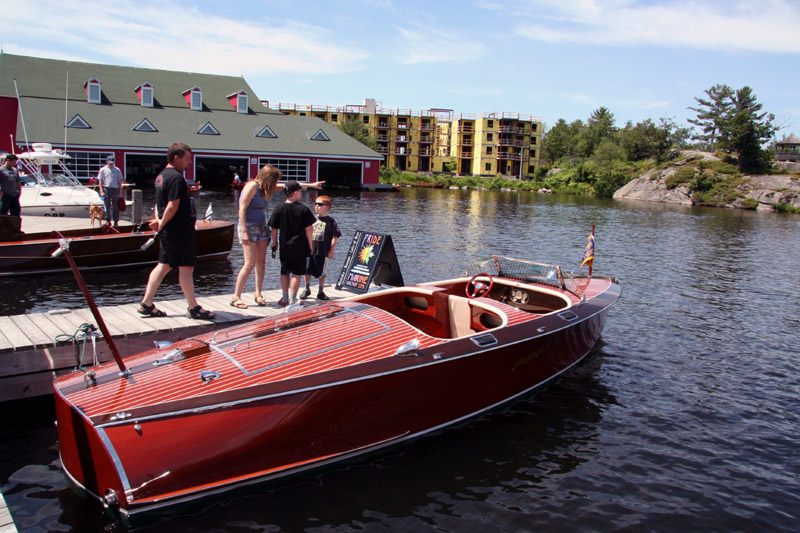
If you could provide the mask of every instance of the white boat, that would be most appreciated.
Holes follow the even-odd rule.
[[[91,205],[104,205],[98,192],[82,185],[64,164],[65,160],[71,159],[69,155],[63,153],[59,150],[53,150],[51,145],[46,143],[35,143],[32,151],[17,154],[22,166],[20,174],[22,185],[20,200],[22,216],[88,217]]]

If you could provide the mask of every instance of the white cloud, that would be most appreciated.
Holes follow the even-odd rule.
[[[367,51],[339,44],[341,37],[326,29],[300,22],[251,19],[230,19],[193,8],[188,9],[170,1],[157,3],[122,0],[115,2],[96,1],[77,4],[64,4],[50,0],[38,0],[22,9],[14,9],[14,24],[4,29],[4,42],[24,42],[25,54],[54,57],[48,50],[55,50],[59,58],[69,58],[69,50],[91,50],[108,58],[109,62],[156,68],[231,75],[297,72],[322,74],[348,72],[364,69],[366,59],[371,56]],[[31,28],[36,30],[36,41],[31,39]]]
[[[608,2],[593,0],[562,0],[557,3],[546,0],[519,0],[501,3],[488,0],[477,0],[476,6],[513,16],[518,20],[517,33],[528,38],[549,43],[575,43],[614,46],[629,46],[652,45],[720,50],[758,51],[796,54],[800,52],[800,4],[793,0],[769,0],[762,2],[707,0],[662,0],[644,3],[633,0],[619,0]]]
[[[445,31],[436,28],[426,27],[420,27],[412,29],[397,27],[400,42],[397,52],[397,61],[403,64],[438,63],[461,63],[484,57],[487,53],[486,46],[469,34]]]

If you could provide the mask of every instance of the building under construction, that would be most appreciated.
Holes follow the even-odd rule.
[[[287,115],[314,116],[336,126],[351,118],[363,123],[378,143],[377,151],[384,156],[384,165],[402,170],[421,172],[445,172],[451,170],[460,174],[491,176],[500,175],[525,179],[532,176],[540,161],[541,118],[515,113],[455,114],[450,109],[431,109],[424,111],[414,111],[403,109],[385,109],[379,106],[374,99],[365,99],[364,104],[339,107],[314,105],[278,104],[277,110]]]

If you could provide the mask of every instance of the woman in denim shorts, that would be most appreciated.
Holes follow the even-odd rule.
[[[261,169],[256,177],[246,183],[239,198],[239,223],[237,229],[239,239],[244,255],[244,263],[236,279],[235,290],[231,303],[233,307],[244,309],[248,307],[247,303],[242,299],[242,293],[249,277],[254,268],[256,272],[254,302],[260,306],[266,305],[266,300],[262,295],[265,270],[266,253],[270,240],[270,233],[267,223],[266,213],[269,201],[278,187],[278,182],[281,176],[281,172],[273,166],[267,165]]]

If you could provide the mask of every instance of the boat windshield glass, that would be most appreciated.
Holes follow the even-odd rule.
[[[520,260],[499,256],[494,256],[490,260],[470,265],[464,275],[471,276],[481,273],[486,273],[510,278],[528,282],[537,282],[562,287],[564,283],[559,266]]]

